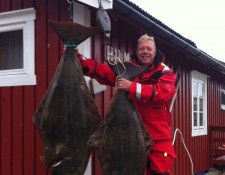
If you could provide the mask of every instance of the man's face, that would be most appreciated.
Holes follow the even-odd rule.
[[[153,63],[155,55],[156,55],[156,49],[153,41],[149,40],[141,40],[143,41],[139,41],[138,44],[136,53],[139,61],[142,65],[151,65],[149,64]]]

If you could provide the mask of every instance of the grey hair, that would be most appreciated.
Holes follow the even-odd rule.
[[[156,46],[154,37],[150,36],[146,34],[144,34],[138,39],[137,44],[139,44],[139,42],[149,40],[153,42],[156,49]]]

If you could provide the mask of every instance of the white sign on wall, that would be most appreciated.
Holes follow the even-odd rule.
[[[99,8],[99,1],[101,2],[103,9],[112,9],[113,7],[113,0],[79,0],[78,1],[93,7],[98,8]]]

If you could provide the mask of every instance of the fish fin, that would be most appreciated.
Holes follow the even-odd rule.
[[[111,69],[117,76],[121,76],[129,80],[133,80],[135,77],[144,72],[148,69],[149,66],[142,66],[134,64],[130,62],[125,62],[123,63],[119,62],[116,64],[111,64],[108,60],[107,62],[108,64]]]
[[[45,95],[41,102],[38,109],[37,110],[34,115],[32,120],[36,127],[40,130],[41,120],[45,106],[46,102],[46,97]]]
[[[138,121],[139,119],[139,123],[142,131],[144,141],[146,153],[146,157],[148,157],[150,150],[153,144],[152,138],[148,131],[147,131],[141,118],[139,114]]]

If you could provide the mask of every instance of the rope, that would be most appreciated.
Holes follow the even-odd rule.
[[[117,79],[121,77],[123,77],[123,76],[126,72],[126,68],[123,63],[120,59],[119,57],[115,56],[110,56],[112,57],[108,58],[108,63],[111,65],[116,65],[116,67],[119,73],[120,74],[116,77],[119,77],[115,79]],[[118,66],[117,60],[123,67],[124,68],[124,72],[122,73],[120,73]]]
[[[194,170],[193,166],[193,162],[190,154],[185,144],[181,131],[177,128],[174,133],[174,136],[172,144],[173,146],[176,138],[176,133],[179,132],[183,143],[185,149],[188,155],[191,162],[192,167],[191,171],[192,169],[192,175],[194,175],[194,171],[193,168]]]
[[[67,47],[71,47],[75,48],[79,45],[73,44],[66,44],[65,42],[64,46]]]
[[[126,68],[122,61],[120,59],[120,58],[114,55],[112,56],[107,59],[109,64],[112,65],[116,65],[117,70],[119,74],[116,78],[116,83],[118,79],[122,77],[123,77],[123,76],[126,72]],[[120,73],[118,66],[117,60],[120,64],[121,63],[122,67],[123,65],[124,71],[123,73]]]

